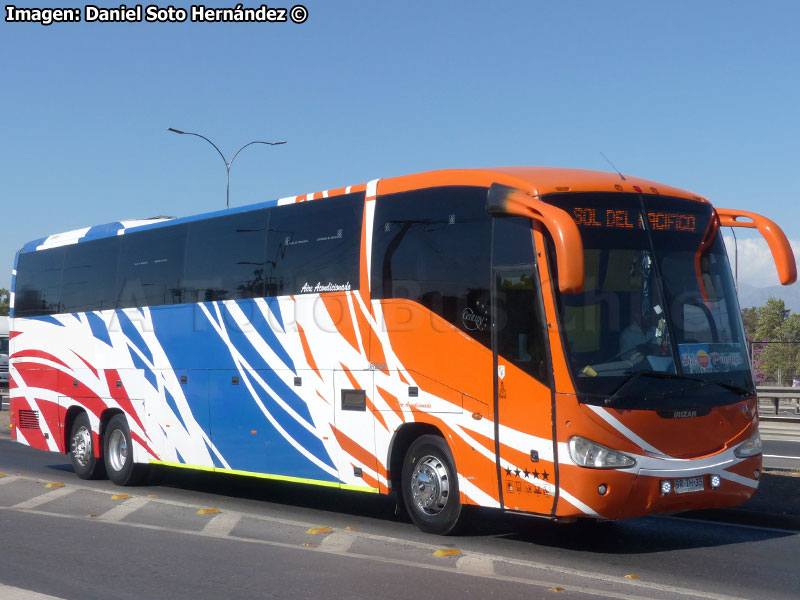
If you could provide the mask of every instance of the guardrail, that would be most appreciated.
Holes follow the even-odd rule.
[[[800,415],[800,388],[785,387],[777,386],[757,386],[756,390],[759,401],[759,410],[763,414],[761,407],[762,401],[768,401],[774,408],[774,415]]]

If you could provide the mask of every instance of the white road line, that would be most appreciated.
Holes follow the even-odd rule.
[[[791,456],[771,455],[763,455],[764,458],[770,458],[787,459],[800,460],[800,456]]]
[[[150,501],[146,498],[142,497],[134,497],[129,499],[128,499],[113,508],[98,516],[98,519],[107,522],[117,522],[146,505]]]
[[[215,516],[207,523],[202,532],[207,535],[226,537],[230,534],[242,518],[242,514],[227,512],[222,512]]]
[[[0,583],[0,597],[4,600],[61,600],[63,599],[53,596],[39,593],[32,591],[6,585]]]
[[[466,554],[457,560],[456,567],[459,571],[472,574],[487,575],[494,575],[494,561],[492,557],[486,555]]]
[[[10,508],[17,509],[32,509],[56,499],[66,496],[74,492],[75,488],[66,487],[58,488],[27,500],[21,502]]]
[[[320,543],[317,549],[326,552],[339,554],[343,554],[347,552],[357,538],[357,536],[349,533],[341,532],[334,532],[324,537]]]
[[[19,479],[19,477],[17,476],[7,476],[0,478],[0,485],[2,485],[10,483]]]

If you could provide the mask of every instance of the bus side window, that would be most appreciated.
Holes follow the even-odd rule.
[[[113,309],[115,305],[114,284],[116,280],[117,267],[121,239],[117,236],[78,243],[66,247],[66,256],[64,264],[62,286],[62,296],[63,312],[68,313]]]
[[[365,194],[361,192],[326,199],[274,207],[270,209],[266,256],[266,296],[275,296],[333,291],[348,291],[358,289],[361,234]]]
[[[55,248],[22,253],[19,256],[15,289],[15,317],[28,317],[52,314],[61,312],[61,288],[62,270],[65,253],[65,247]]]
[[[475,187],[443,187],[380,196],[376,202],[373,234],[372,297],[378,299],[403,298],[420,303],[487,347],[491,345],[489,314],[491,219],[485,209],[487,189]]]
[[[119,266],[119,276],[117,290],[117,308],[125,308],[137,306],[155,306],[183,303],[180,282],[183,271],[187,225],[181,225],[161,227],[125,234],[122,238]]]
[[[496,217],[493,222],[494,231],[492,253],[496,276],[495,289],[496,298],[495,315],[495,326],[497,333],[498,354],[543,383],[549,385],[544,317],[542,308],[538,271],[535,264],[530,219],[522,217]]]
[[[181,288],[184,302],[203,302],[260,297],[264,295],[266,236],[268,215],[267,209],[262,209],[192,222],[189,227],[185,268]]]

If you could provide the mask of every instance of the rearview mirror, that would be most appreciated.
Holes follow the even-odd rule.
[[[564,293],[579,293],[583,291],[584,273],[584,263],[583,246],[579,231],[573,218],[566,212],[518,189],[496,183],[489,187],[486,210],[491,215],[514,215],[528,217],[542,223],[552,237],[555,247],[559,290]]]

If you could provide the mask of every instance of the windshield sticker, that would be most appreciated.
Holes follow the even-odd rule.
[[[746,358],[740,346],[733,344],[678,344],[682,369],[686,372],[693,373],[711,373],[743,370],[747,368]]]

